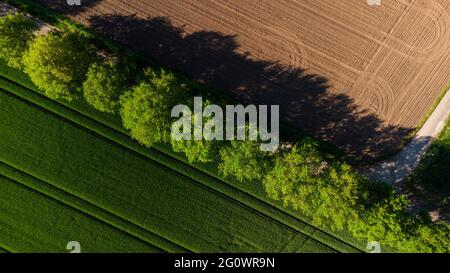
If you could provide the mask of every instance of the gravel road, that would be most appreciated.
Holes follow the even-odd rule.
[[[374,180],[383,181],[394,185],[400,183],[417,168],[420,161],[435,138],[439,136],[440,132],[444,129],[446,122],[450,115],[450,89],[443,98],[435,110],[423,126],[418,132],[412,141],[399,153],[391,159],[377,164],[371,167],[368,171],[368,176]]]

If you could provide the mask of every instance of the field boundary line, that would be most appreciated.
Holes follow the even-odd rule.
[[[39,92],[34,91],[3,76],[0,76],[0,81],[2,77],[11,84],[16,85],[27,90],[31,95],[40,99],[41,103],[23,93],[16,92],[5,89],[10,93],[64,119],[69,121],[79,128],[85,130],[109,143],[127,151],[133,155],[145,160],[150,160],[156,163],[180,176],[187,178],[196,184],[214,193],[233,201],[237,204],[243,205],[246,209],[257,213],[273,221],[277,222],[294,231],[310,237],[318,231],[333,240],[340,245],[345,245],[342,251],[361,251],[357,247],[318,228],[270,204],[260,198],[219,179],[174,157],[171,155],[154,148],[150,148],[150,151],[145,151],[146,149],[133,140],[126,134],[93,118],[86,114],[82,113],[77,109],[46,97]],[[336,251],[340,252],[335,245],[331,246],[328,242],[315,236],[314,240]],[[73,114],[80,116],[79,121],[75,121],[73,116],[66,113],[68,111],[56,111],[55,107],[66,109]],[[176,164],[170,164],[170,161],[183,164],[183,168],[189,168],[189,175],[184,173]],[[53,104],[52,111],[46,107],[42,106],[42,99],[48,104]],[[252,206],[251,203],[256,204],[257,209]],[[304,228],[298,228],[299,222]],[[277,217],[276,214],[283,214]],[[161,158],[165,156],[165,160]]]
[[[192,251],[180,245],[151,231],[141,227],[134,223],[86,200],[82,199],[71,193],[63,189],[43,180],[23,171],[0,159],[0,175],[8,179],[34,191],[58,202],[59,203],[76,210],[94,219],[102,222],[118,230],[126,233],[150,245],[158,248],[166,252],[181,252]],[[173,246],[162,246],[160,245],[165,242],[169,242]],[[10,173],[14,173],[22,178],[15,177]],[[156,237],[154,240],[148,238],[152,236]],[[22,180],[32,180],[31,182]]]

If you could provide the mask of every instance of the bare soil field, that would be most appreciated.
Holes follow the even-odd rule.
[[[373,159],[387,154],[397,147],[408,133],[416,127],[438,97],[450,78],[450,0],[382,0],[381,6],[371,6],[364,0],[224,0],[220,1],[210,0],[83,0],[80,7],[72,7],[60,0],[37,0],[42,3],[134,49],[147,54],[162,64],[179,70],[222,91],[230,93],[245,103],[279,104],[282,116],[287,123],[321,139],[335,144],[354,157],[360,159]]]

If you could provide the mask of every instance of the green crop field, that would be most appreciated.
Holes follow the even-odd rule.
[[[5,177],[22,185],[51,198],[73,208],[105,223],[117,229],[125,232],[151,245],[157,245],[160,250],[172,252],[186,252],[187,250],[168,241],[155,234],[139,228],[123,219],[112,214],[100,208],[93,205],[86,201],[61,190],[45,182],[22,172],[3,163],[0,163],[0,174]]]
[[[160,163],[165,166],[193,179],[214,190],[232,197],[240,202],[260,211],[300,232],[307,234],[315,239],[340,251],[347,252],[357,251],[356,248],[334,237],[315,228],[303,221],[301,215],[282,207],[281,205],[266,198],[264,192],[258,183],[242,183],[232,179],[220,180],[217,175],[216,166],[212,165],[188,165],[184,157],[171,151],[170,146],[158,145],[153,149],[147,149],[130,139],[121,126],[117,116],[104,114],[94,110],[82,100],[69,103],[64,101],[56,102],[41,95],[39,91],[22,72],[7,67],[0,62],[0,74],[13,81],[20,83],[22,87],[10,81],[0,78],[0,86],[5,89],[63,117],[77,124],[89,129],[106,138],[134,152],[143,157]],[[346,240],[354,242],[349,236],[342,236]]]
[[[0,78],[0,86],[6,90],[25,99],[31,107],[41,106],[49,115],[60,117],[61,123],[72,123],[73,127],[77,127],[83,131],[95,136],[111,144],[107,147],[118,148],[128,154],[140,159],[140,161],[165,166],[165,170],[172,173],[175,171],[182,174],[181,177],[189,177],[190,183],[209,188],[221,195],[225,195],[240,204],[268,215],[270,219],[295,232],[304,234],[313,237],[314,241],[321,242],[317,245],[325,244],[338,251],[351,252],[356,251],[357,249],[327,234],[288,214],[283,212],[269,204],[245,192],[251,192],[253,189],[247,185],[239,183],[244,191],[223,182],[201,171],[195,169],[185,164],[180,156],[173,153],[166,147],[160,146],[155,149],[146,149],[131,140],[120,127],[120,121],[114,116],[106,115],[93,110],[81,101],[77,101],[70,103],[57,102],[42,96],[24,74],[2,65],[0,71],[3,76],[20,83],[23,87],[9,81],[4,78]],[[122,170],[127,174],[134,171],[134,165],[129,167],[121,166]],[[96,154],[96,144],[90,152]],[[110,148],[105,148],[103,153],[107,154]],[[49,145],[58,143],[49,140]],[[66,140],[67,144],[74,144],[70,140]],[[160,171],[155,171],[154,174],[160,174]],[[261,197],[262,193],[254,192]],[[118,187],[116,192],[122,192]],[[213,251],[214,247],[206,249]],[[128,179],[124,178],[123,183]],[[234,180],[234,185],[238,184]],[[102,160],[99,164],[103,164]]]
[[[0,230],[1,238],[0,247],[10,252],[27,252],[31,251],[48,252],[66,252],[66,245],[69,241],[76,240],[82,244],[83,251],[90,252],[161,252],[162,250],[111,226],[57,201],[4,176],[0,176],[0,217]]]
[[[34,16],[50,22],[56,29],[47,34],[37,34],[35,25],[25,13],[1,17],[0,106],[0,232],[0,253],[17,252],[69,252],[67,242],[80,241],[84,252],[323,252],[363,252],[367,241],[376,241],[383,245],[383,252],[394,250],[389,247],[408,252],[448,252],[448,241],[441,239],[448,226],[428,222],[426,218],[408,213],[406,199],[391,192],[392,188],[373,183],[346,162],[345,156],[328,151],[328,146],[306,136],[287,136],[277,152],[263,154],[255,150],[253,143],[200,143],[196,142],[170,143],[169,130],[171,121],[167,115],[174,104],[191,102],[186,96],[213,93],[209,88],[127,49],[57,14],[27,0],[11,1]],[[436,176],[446,168],[440,162],[447,160],[448,130],[434,146],[428,164],[421,164],[430,177]],[[433,187],[443,185],[435,178]],[[207,96],[212,102],[221,97]],[[195,161],[212,163],[190,163],[196,157]]]
[[[2,120],[2,134],[0,146],[0,160],[9,167],[25,173],[49,184],[70,195],[76,196],[140,228],[161,236],[176,245],[192,251],[273,251],[277,252],[314,251],[326,252],[330,249],[287,226],[259,213],[250,207],[229,198],[169,169],[154,161],[149,160],[77,124],[36,105],[17,97],[10,92],[2,90],[0,97],[0,116]]]
[[[242,183],[232,179],[224,179],[218,175],[216,164],[188,164],[185,157],[172,151],[169,145],[156,145],[149,150],[130,139],[118,115],[111,115],[98,112],[82,100],[76,100],[71,102],[51,100],[44,96],[23,72],[8,67],[0,61],[0,88],[4,94],[2,104],[10,100],[17,101],[1,108],[10,117],[3,130],[0,163],[9,174],[8,178],[40,192],[155,246],[169,252],[186,251],[331,251],[353,252],[359,250],[350,243],[345,242],[348,238],[345,233],[331,234],[316,228],[307,222],[301,214],[267,198],[260,183]],[[144,204],[148,198],[162,214],[157,221],[147,222],[149,210]],[[159,207],[168,204],[185,208],[196,208],[185,215],[178,211],[169,212]],[[229,229],[230,221],[233,225],[245,227],[245,232],[230,231],[226,234],[216,234],[213,229]],[[183,228],[207,241],[215,242],[209,245],[194,238],[185,239],[178,230]],[[166,221],[179,221],[179,227],[172,228]],[[144,200],[128,200],[137,194],[145,196]],[[191,202],[189,206],[177,204],[179,199]],[[171,195],[167,202],[162,200],[164,193]],[[81,171],[80,186],[74,181]],[[220,219],[235,214],[238,219]],[[19,116],[32,124],[28,125],[20,120]],[[264,242],[268,237],[277,242]],[[142,172],[149,172],[149,177],[144,177]],[[213,212],[215,223],[209,216]],[[173,193],[169,193],[172,187],[177,190]],[[17,122],[18,127],[8,127]],[[197,222],[202,217],[209,220]],[[234,214],[234,210],[246,212]],[[126,199],[130,204],[121,204]],[[34,134],[31,125],[36,126]],[[157,217],[158,213],[153,212],[153,217]],[[22,160],[27,156],[30,161]],[[261,231],[258,226],[265,226]],[[203,230],[208,230],[206,237]],[[213,200],[222,205],[208,201]],[[150,188],[153,195],[147,192]]]

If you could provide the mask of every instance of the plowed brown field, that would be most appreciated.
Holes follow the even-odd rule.
[[[450,0],[382,0],[381,6],[371,6],[364,0],[176,0],[126,0],[82,1],[82,7],[70,7],[62,0],[38,0],[43,3],[137,50],[145,53],[164,64],[180,70],[221,90],[229,92],[247,103],[280,104],[282,117],[290,124],[324,140],[333,142],[357,158],[374,158],[388,153],[419,123],[450,79]]]

